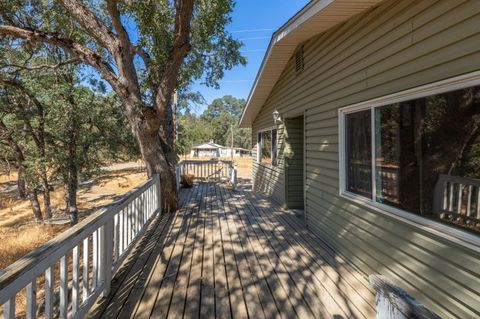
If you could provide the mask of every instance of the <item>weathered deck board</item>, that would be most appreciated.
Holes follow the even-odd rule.
[[[330,248],[303,227],[303,217],[284,210],[264,196],[252,192],[245,186],[235,191],[214,183],[200,183],[193,188],[181,191],[181,207],[178,212],[155,220],[116,276],[109,296],[99,301],[88,317],[129,318],[262,318],[374,318],[374,305],[373,294],[364,276],[348,266]]]

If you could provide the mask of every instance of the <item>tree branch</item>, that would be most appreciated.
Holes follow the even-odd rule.
[[[0,35],[10,36],[15,38],[24,39],[31,42],[47,43],[61,48],[78,58],[81,61],[97,69],[102,75],[105,80],[108,81],[116,92],[121,92],[122,87],[111,66],[100,56],[93,51],[76,42],[57,33],[53,32],[47,32],[36,30],[31,30],[19,28],[14,26],[0,25]]]
[[[168,112],[168,107],[174,90],[177,84],[177,76],[186,55],[191,50],[190,39],[190,24],[193,12],[193,0],[176,0],[175,3],[176,10],[174,40],[173,47],[169,55],[164,74],[161,81],[157,92],[156,105],[162,119],[167,118]]]
[[[78,58],[75,58],[60,62],[56,64],[42,64],[31,66],[15,64],[6,64],[1,67],[9,67],[21,69],[30,71],[44,69],[57,69],[63,66],[70,64],[76,64],[80,62]]]
[[[117,47],[112,53],[115,59],[119,74],[120,79],[128,89],[130,91],[135,93],[139,98],[140,94],[140,89],[138,81],[137,73],[135,68],[133,59],[135,54],[134,48],[131,42],[127,32],[121,22],[121,16],[118,7],[118,0],[107,0],[107,10],[111,17],[114,28],[118,35],[119,43]]]
[[[71,17],[75,19],[87,32],[103,46],[109,50],[113,55],[116,50],[119,44],[117,38],[110,29],[108,29],[102,21],[85,5],[83,1],[79,0],[58,0],[67,11]]]
[[[107,10],[109,13],[112,19],[112,23],[116,32],[117,33],[122,45],[124,48],[129,50],[129,52],[133,53],[133,50],[131,42],[127,32],[126,31],[121,22],[120,12],[118,10],[118,6],[117,8],[118,1],[116,0],[107,0]]]
[[[147,69],[150,67],[151,59],[150,55],[142,48],[138,46],[134,46],[133,49],[136,55],[140,56],[144,62],[145,65]]]

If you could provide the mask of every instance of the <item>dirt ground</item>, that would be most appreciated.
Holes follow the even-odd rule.
[[[0,269],[4,268],[32,250],[46,242],[64,230],[68,228],[68,224],[58,225],[36,225],[28,200],[18,198],[15,172],[9,175],[0,173]],[[102,206],[110,202],[145,181],[147,177],[146,173],[138,163],[123,163],[110,166],[98,176],[90,180],[81,183],[78,194],[79,219],[84,218]],[[62,209],[64,205],[64,192],[61,187],[55,186],[51,196],[52,205],[54,210],[54,220],[65,220],[69,218],[63,214]]]

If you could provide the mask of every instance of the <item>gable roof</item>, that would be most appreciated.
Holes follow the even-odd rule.
[[[312,0],[302,9],[273,34],[269,45],[249,95],[246,106],[239,122],[239,127],[250,127],[255,118],[268,97],[293,53],[299,44],[307,40],[313,36],[323,32],[361,12],[379,3],[384,0]]]
[[[213,141],[209,141],[211,142],[204,143],[193,147],[192,149],[213,149],[224,148],[226,147],[215,143]]]

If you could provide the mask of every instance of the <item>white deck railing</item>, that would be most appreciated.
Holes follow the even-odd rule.
[[[211,181],[226,180],[230,182],[233,188],[235,188],[237,183],[237,169],[232,161],[212,160],[185,160],[178,163],[176,167],[177,185],[178,189],[180,186],[181,175],[190,174],[194,176],[194,179],[202,181]]]
[[[16,297],[24,288],[26,293],[26,318],[37,318],[39,305],[44,318],[80,318],[86,314],[99,296],[104,296],[109,293],[112,276],[130,251],[135,242],[143,233],[154,216],[160,213],[160,178],[155,176],[104,209],[92,215],[39,248],[33,251],[2,271],[0,271],[0,303],[3,307],[3,317],[9,319],[16,317]],[[37,289],[37,283],[41,283],[45,289]]]
[[[452,215],[459,218],[476,222],[480,221],[480,179],[474,179],[448,175],[441,174],[434,189],[434,212],[442,217],[448,215]]]

